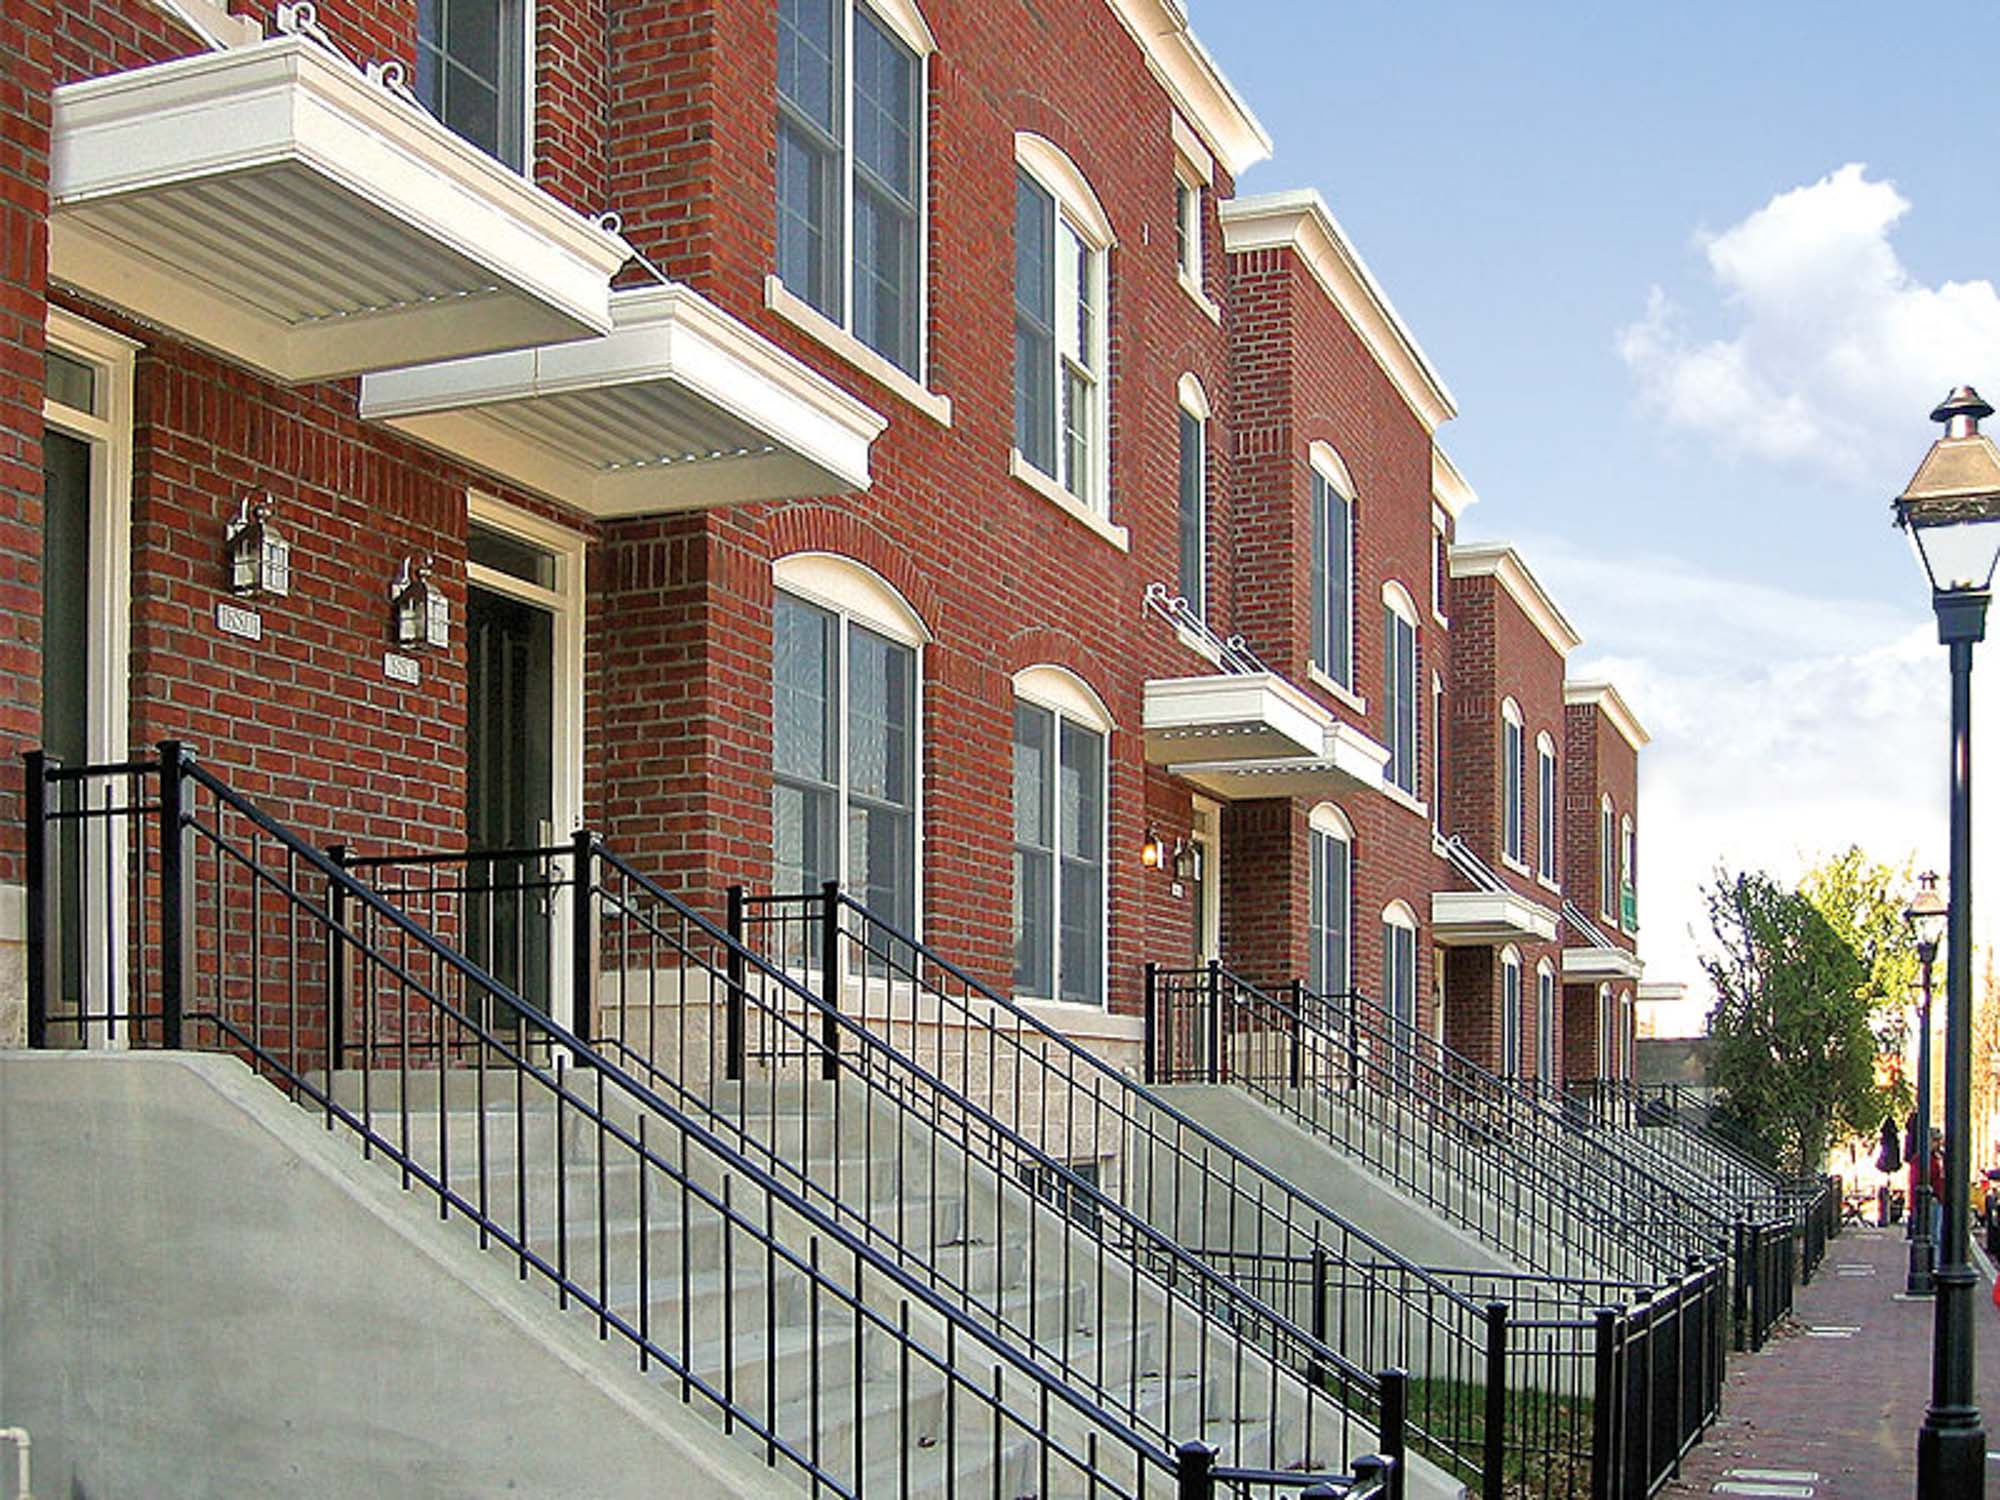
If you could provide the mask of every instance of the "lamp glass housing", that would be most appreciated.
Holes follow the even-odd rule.
[[[1904,522],[1935,593],[1989,593],[2000,557],[2000,513],[1990,515],[1948,519],[1936,516],[1907,515]]]

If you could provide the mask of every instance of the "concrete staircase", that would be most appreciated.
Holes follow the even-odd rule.
[[[520,1107],[469,1072],[366,1079],[368,1116],[378,1134],[425,1163],[501,1232],[483,1234],[462,1218],[464,1237],[517,1264],[534,1256],[579,1288],[575,1317],[622,1320],[681,1367],[660,1377],[670,1395],[699,1382],[751,1417],[729,1435],[756,1454],[782,1443],[860,1481],[861,1494],[1035,1497],[1171,1493],[1171,1480],[1086,1412],[1093,1407],[1167,1447],[1198,1438],[1221,1448],[1224,1463],[1337,1471],[1376,1447],[1370,1426],[1314,1414],[1296,1376],[1235,1355],[1229,1333],[1124,1264],[1026,1185],[995,1189],[952,1142],[918,1136],[881,1106],[839,1099],[837,1085],[761,1085],[720,1103],[716,1117],[823,1189],[819,1207],[921,1280],[972,1323],[1060,1372],[1082,1405],[1054,1399],[933,1307],[852,1262],[809,1217],[768,1202],[642,1110],[607,1104],[604,1125],[545,1100]],[[1464,1493],[1455,1479],[1416,1459],[1408,1493],[1434,1500]],[[683,1186],[640,1162],[632,1144],[644,1129],[647,1148],[686,1172]],[[335,1097],[359,1110],[365,1080],[353,1073],[336,1078]],[[524,1280],[546,1298],[559,1296],[550,1277],[524,1270]],[[735,1224],[718,1203],[754,1220]]]

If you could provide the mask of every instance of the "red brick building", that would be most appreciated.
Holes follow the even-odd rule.
[[[57,0],[7,9],[0,390],[0,528],[11,644],[0,667],[0,882],[21,880],[20,753],[39,745],[73,765],[176,737],[283,821],[358,849],[544,844],[579,825],[711,909],[725,888],[845,883],[881,914],[1107,1046],[1135,1042],[1144,963],[1219,957],[1251,975],[1367,992],[1485,1060],[1588,1076],[1596,1038],[1569,997],[1562,1039],[1538,1005],[1538,975],[1572,978],[1554,922],[1564,890],[1601,917],[1589,799],[1611,799],[1628,849],[1640,733],[1609,690],[1564,701],[1563,659],[1576,637],[1512,552],[1456,544],[1469,489],[1434,442],[1453,399],[1317,194],[1235,195],[1270,142],[1168,0],[1068,0],[1038,10],[910,0],[300,7],[185,0]],[[0,903],[0,994],[18,998],[20,921]],[[1549,845],[1543,754],[1566,801]],[[1499,882],[1472,886],[1448,839]]]

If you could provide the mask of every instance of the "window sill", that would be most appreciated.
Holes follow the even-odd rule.
[[[1536,878],[1539,885],[1553,893],[1560,895],[1561,891],[1560,883],[1549,876],[1538,874]]]
[[[1050,503],[1087,527],[1120,551],[1130,552],[1129,530],[1113,523],[1090,508],[1058,483],[1028,462],[1018,449],[1011,449],[1008,469],[1011,476],[1025,484]]]
[[[1525,862],[1503,852],[1501,856],[1501,863],[1507,869],[1524,877],[1532,878],[1532,872]]]
[[[1379,789],[1387,799],[1416,815],[1428,820],[1430,811],[1429,806],[1409,792],[1384,780]]]
[[[1449,629],[1449,618],[1434,608],[1431,613],[1434,621],[1440,628]]]
[[[952,425],[952,399],[934,392],[788,290],[774,273],[765,279],[765,303],[767,308],[829,349],[834,354],[939,425],[948,428]]]
[[[1184,267],[1178,267],[1176,279],[1181,288],[1195,303],[1207,317],[1219,327],[1221,322],[1220,306],[1207,296],[1197,279]]]
[[[1307,673],[1309,683],[1331,696],[1358,715],[1366,715],[1367,703],[1365,699],[1339,683],[1319,667],[1309,664]]]

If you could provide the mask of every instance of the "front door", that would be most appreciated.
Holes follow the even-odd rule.
[[[467,834],[468,848],[467,955],[537,1008],[548,1012],[551,993],[551,920],[550,861],[542,852],[553,841],[555,622],[550,611],[475,584],[468,589]]]

